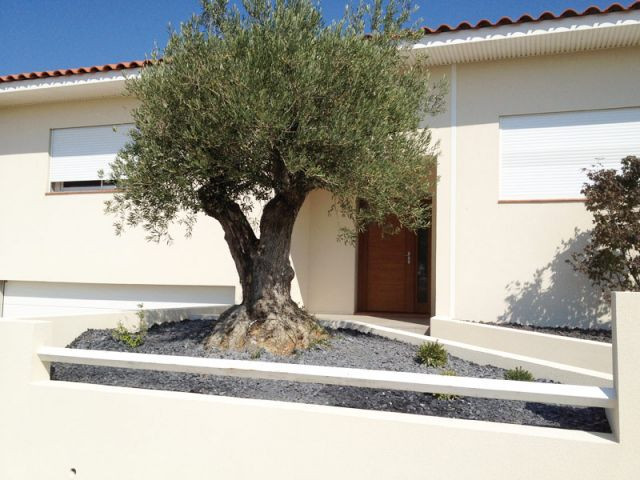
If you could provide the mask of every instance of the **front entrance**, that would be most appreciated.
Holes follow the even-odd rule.
[[[359,237],[358,254],[358,310],[362,312],[417,313],[428,313],[430,296],[430,229],[423,229],[415,233],[403,228],[395,235],[384,234],[379,226],[371,226]]]

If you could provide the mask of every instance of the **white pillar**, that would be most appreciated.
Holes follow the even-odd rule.
[[[613,294],[612,303],[613,359],[613,373],[617,407],[608,413],[613,432],[623,447],[636,446],[640,447],[640,293],[630,292],[617,292]]]

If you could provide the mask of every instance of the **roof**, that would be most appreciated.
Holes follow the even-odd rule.
[[[537,17],[527,14],[525,14],[514,20],[509,17],[503,17],[494,22],[486,19],[481,20],[474,25],[467,21],[462,22],[456,26],[452,26],[444,24],[436,28],[431,28],[426,26],[422,28],[425,35],[430,35],[448,32],[452,32],[510,25],[515,25],[550,20],[554,20],[592,15],[620,12],[626,12],[634,10],[640,10],[640,0],[638,0],[626,7],[618,3],[615,3],[605,8],[594,6],[589,7],[580,13],[572,9],[568,9],[559,14],[554,14],[553,12],[545,11]]]
[[[139,60],[135,61],[115,63],[95,66],[83,67],[68,69],[60,69],[47,71],[13,74],[4,76],[0,76],[0,83],[5,83],[15,81],[56,77],[69,76],[81,74],[94,73],[140,68],[150,63],[150,60]]]
[[[547,11],[536,17],[526,14],[514,20],[509,17],[504,17],[494,22],[484,19],[475,24],[465,21],[455,26],[444,24],[436,28],[423,27],[424,35],[429,36],[444,33],[504,26],[563,19],[574,17],[583,17],[591,15],[604,14],[620,12],[628,12],[634,10],[640,10],[640,0],[637,0],[625,7],[617,2],[605,8],[594,6],[588,8],[581,12],[572,9],[568,9],[559,14]],[[151,60],[137,60],[133,61],[77,68],[15,74],[0,76],[0,84],[16,81],[35,79],[70,76],[82,74],[113,71],[140,68],[149,64]]]

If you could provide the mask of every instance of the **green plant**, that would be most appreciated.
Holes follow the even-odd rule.
[[[589,241],[581,251],[573,254],[568,262],[578,271],[586,274],[594,285],[600,287],[607,295],[612,291],[640,291],[640,214],[640,157],[630,156],[622,159],[620,169],[592,169],[587,172],[588,181],[580,192],[585,196],[585,207],[593,216],[593,227]]]
[[[309,345],[309,349],[318,348],[325,348],[329,347],[330,343],[328,336],[323,338],[320,338],[312,341]]]
[[[437,341],[435,342],[427,342],[422,344],[418,349],[417,356],[418,361],[428,367],[441,368],[447,364],[448,356],[446,349]]]
[[[429,226],[432,194],[436,180],[437,146],[424,119],[443,110],[446,85],[430,78],[427,56],[410,54],[415,34],[405,28],[413,13],[410,0],[371,0],[355,3],[340,21],[326,23],[317,0],[243,0],[242,12],[226,0],[202,0],[202,12],[173,31],[159,61],[152,61],[127,82],[127,92],[137,99],[130,139],[111,166],[111,176],[119,189],[107,204],[107,212],[115,214],[116,232],[133,225],[142,225],[151,240],[167,239],[173,223],[180,223],[188,234],[201,214],[220,222],[243,289],[243,302],[222,314],[206,344],[210,347],[241,349],[254,344],[274,353],[291,353],[326,335],[314,327],[317,322],[291,299],[291,284],[294,274],[290,259],[291,236],[298,213],[310,193],[322,188],[333,200],[326,212],[346,216],[348,228],[340,238],[355,241],[359,233],[370,223],[392,227],[390,217],[397,218],[399,225],[413,230]],[[260,235],[255,234],[253,221],[259,215]]]
[[[506,380],[525,381],[534,381],[534,377],[532,373],[525,369],[521,367],[517,367],[514,369],[510,369],[505,372],[504,377]]]
[[[138,309],[136,312],[136,317],[137,315],[139,323],[141,326],[144,322],[146,325],[145,318],[144,304],[140,303],[136,305]]]
[[[122,322],[118,322],[117,326],[112,332],[112,338],[126,345],[131,348],[136,348],[143,344],[148,332],[148,326],[146,321],[142,303],[140,303],[136,312],[136,316],[138,317],[138,324],[137,329],[131,329],[126,327]]]
[[[434,395],[438,400],[450,401],[455,399],[459,396],[452,394],[438,393]],[[445,369],[447,370],[443,370],[440,374],[446,376],[457,376],[456,372],[455,371],[450,369]]]
[[[262,354],[262,350],[260,349],[255,349],[250,353],[250,357],[252,360],[256,360],[260,358]]]

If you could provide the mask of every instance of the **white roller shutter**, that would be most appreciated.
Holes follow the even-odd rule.
[[[621,159],[629,155],[640,155],[640,108],[616,109],[555,113],[549,114],[506,116],[500,118],[500,200],[537,200],[582,198],[580,191],[587,179],[583,169],[598,165],[608,168],[618,168]]]
[[[128,133],[133,128],[132,124],[55,129],[51,131],[51,149],[50,172],[49,176],[50,182],[90,181],[99,179],[98,170],[104,170],[105,179],[109,179],[110,169],[109,165],[115,160],[117,153],[125,144],[128,140]]]

